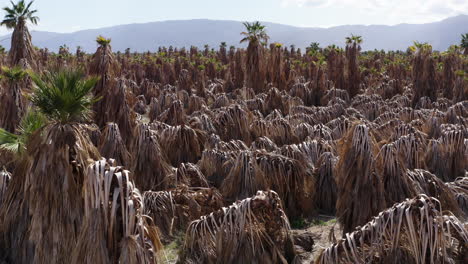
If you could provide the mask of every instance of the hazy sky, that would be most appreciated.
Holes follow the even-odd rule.
[[[95,28],[122,24],[148,22],[167,20],[203,18],[248,21],[258,20],[298,26],[306,26],[327,27],[346,24],[384,24],[391,25],[401,23],[422,23],[436,21],[459,14],[468,14],[468,0],[36,0],[34,5],[41,20],[39,25],[31,28],[33,30],[41,30],[57,32],[71,32],[84,29]],[[10,1],[0,0],[2,6],[8,5]],[[6,29],[2,28],[0,34],[6,33]]]

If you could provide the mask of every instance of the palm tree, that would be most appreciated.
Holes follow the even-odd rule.
[[[63,124],[77,122],[89,121],[92,105],[100,99],[89,94],[96,84],[99,78],[93,77],[83,80],[84,74],[80,71],[75,71],[65,70],[58,72],[50,72],[46,73],[42,76],[35,74],[30,75],[36,87],[30,99],[32,103],[40,109],[49,119]]]
[[[252,23],[246,22],[243,23],[247,31],[241,33],[244,37],[239,43],[248,42],[246,67],[248,72],[247,77],[247,86],[253,88],[255,92],[260,92],[264,90],[265,74],[265,70],[263,66],[262,61],[263,44],[266,44],[269,38],[266,32],[266,27],[257,21]]]
[[[20,85],[21,81],[25,78],[26,72],[20,66],[16,66],[11,68],[6,67],[2,67],[2,75],[6,80],[9,89],[4,89],[1,94],[0,101],[4,110],[4,114],[0,117],[0,127],[2,127],[8,131],[14,132],[18,124],[23,112],[25,103],[23,96],[21,92]]]
[[[349,45],[354,44],[358,45],[362,44],[363,40],[361,36],[359,36],[351,34],[351,36],[347,37],[346,38],[346,44]]]
[[[20,0],[17,4],[11,1],[12,6],[3,8],[6,14],[0,25],[5,26],[9,29],[14,29],[12,36],[10,53],[9,53],[11,65],[17,65],[21,59],[26,59],[29,64],[33,64],[34,49],[31,40],[31,36],[26,26],[28,21],[37,26],[39,19],[36,15],[37,10],[31,10],[31,6],[34,1],[30,1],[27,5],[24,0]]]
[[[11,183],[7,192],[6,204],[17,204],[31,210],[31,214],[18,212],[13,208],[1,209],[2,218],[1,223],[5,231],[3,238],[8,239],[11,235],[25,237],[22,241],[8,240],[8,244],[19,248],[28,245],[33,253],[28,255],[20,252],[8,252],[8,259],[15,263],[26,263],[34,259],[34,263],[71,263],[71,251],[76,247],[80,231],[82,227],[82,218],[85,213],[83,208],[84,204],[82,197],[83,184],[84,174],[89,159],[97,160],[101,157],[85,132],[85,126],[79,123],[89,118],[91,106],[97,99],[91,95],[92,90],[97,82],[97,78],[84,79],[84,74],[80,71],[65,70],[57,72],[47,72],[40,76],[30,72],[31,78],[35,85],[29,99],[40,114],[44,116],[44,124],[33,114],[25,116],[27,126],[20,130],[17,141],[10,133],[10,147],[24,151],[25,157],[20,159],[19,167],[26,169],[15,170]],[[19,219],[26,227],[18,229],[15,225],[10,225],[9,215],[15,215],[15,220]],[[68,234],[59,240],[53,240],[60,234]],[[26,151],[24,149],[25,141],[21,137],[27,138]],[[54,226],[49,225],[49,221],[54,221]]]
[[[468,33],[466,33],[461,35],[462,37],[460,46],[464,49],[464,55],[468,55]]]

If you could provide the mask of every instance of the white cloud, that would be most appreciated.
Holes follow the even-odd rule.
[[[423,23],[445,18],[460,14],[468,14],[468,0],[283,0],[282,2],[283,6],[289,6],[294,5],[304,7],[327,8],[327,7],[350,8],[350,12],[353,12],[351,10],[361,9],[367,12],[371,15],[382,15],[386,16],[397,23],[405,22],[408,23]]]

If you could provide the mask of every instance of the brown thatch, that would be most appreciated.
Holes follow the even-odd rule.
[[[77,245],[79,233],[83,220],[84,206],[81,193],[83,187],[84,171],[89,158],[98,159],[99,155],[79,124],[54,124],[42,128],[42,137],[37,132],[30,141],[28,148],[28,155],[21,162],[12,178],[3,203],[1,211],[3,241],[11,248],[19,249],[7,253],[10,260],[16,263],[70,263],[71,259],[70,250]]]
[[[20,18],[14,29],[13,33],[11,37],[11,47],[9,53],[9,57],[10,65],[15,66],[19,64],[21,60],[27,60],[25,61],[35,69],[36,61],[35,62],[36,53],[34,47],[31,40],[31,36],[28,29],[26,25],[26,20]]]
[[[72,263],[130,263],[134,264],[141,263],[156,263],[156,254],[160,246],[159,239],[148,222],[144,215],[144,204],[142,196],[130,179],[129,172],[119,167],[113,167],[112,160],[108,163],[105,158],[90,165],[84,180],[84,190],[85,212],[84,225],[81,231],[77,244],[72,253]]]
[[[0,170],[0,204],[2,204],[10,181],[11,179],[11,173],[8,172],[4,166],[1,172]]]
[[[343,227],[343,232],[346,233],[352,231],[357,226],[363,225],[385,208],[385,198],[382,180],[375,171],[374,159],[376,150],[376,144],[371,131],[365,124],[356,124],[350,130],[342,139],[339,146],[339,151],[340,159],[337,165],[336,183],[338,188],[338,193],[336,209],[339,220]]]
[[[455,193],[455,197],[461,210],[466,214],[464,215],[468,215],[468,174],[467,176],[460,178],[453,182],[447,183],[445,184]]]
[[[428,150],[426,153],[426,163],[430,171],[434,173],[445,182],[453,181],[458,177],[463,176],[468,168],[468,160],[467,156],[468,152],[468,144],[465,144],[466,141],[463,129],[456,129],[454,130],[443,131],[441,136],[438,140],[434,140],[430,142]]]
[[[259,191],[255,196],[235,203],[229,207],[212,213],[192,222],[187,230],[184,247],[179,256],[179,263],[290,263],[294,260],[295,254],[289,230],[289,224],[281,206],[281,201],[276,193],[271,191],[267,192]]]
[[[324,152],[317,161],[317,165],[314,171],[314,176],[316,180],[316,198],[315,198],[318,209],[327,214],[334,214],[336,210],[335,208],[337,199],[337,188],[335,179],[335,175],[336,165],[339,159],[330,152]]]
[[[169,180],[168,176],[173,173],[171,166],[168,164],[157,139],[153,131],[147,128],[146,129],[142,128],[138,137],[133,168],[134,176],[134,180],[138,187],[141,191],[154,190],[165,190],[169,184]]]
[[[178,188],[174,190],[154,192],[148,191],[144,193],[145,209],[145,213],[153,219],[155,224],[162,233],[163,242],[169,242],[178,231],[184,231],[190,222],[197,219],[203,215],[208,214],[221,208],[224,203],[221,195],[215,188]]]
[[[458,206],[455,192],[450,188],[441,180],[436,176],[427,171],[419,169],[414,170],[407,170],[407,178],[409,178],[413,187],[417,193],[426,195],[432,197],[439,200],[445,210],[449,210],[455,215],[459,217],[466,217],[460,207]]]
[[[317,264],[338,263],[412,263],[416,264],[429,263],[463,263],[466,256],[466,245],[468,241],[468,233],[462,222],[455,217],[444,215],[439,200],[423,195],[421,195],[396,205],[384,211],[367,224],[351,233],[347,233],[342,240],[327,248],[322,252],[316,262]]]
[[[122,78],[106,83],[107,87],[103,92],[104,99],[100,101],[99,107],[103,108],[95,112],[100,114],[96,114],[96,122],[100,127],[104,127],[106,123],[113,122],[117,124],[120,130],[120,132],[127,147],[129,148],[132,143],[134,128],[136,123],[135,118],[135,114],[130,104],[131,98],[130,100],[131,95],[128,93],[128,89],[126,84],[127,80]]]
[[[408,198],[416,196],[419,192],[414,187],[410,179],[406,175],[406,169],[398,154],[395,144],[391,143],[383,145],[377,157],[377,167],[378,173],[383,182],[383,187],[385,191],[386,207],[391,207],[393,204],[401,202]]]
[[[173,184],[175,186],[183,185],[191,187],[202,187],[206,188],[210,187],[207,180],[197,165],[190,163],[181,163],[177,169],[175,174],[175,178]]]
[[[131,157],[129,152],[120,134],[120,131],[118,125],[114,123],[108,123],[105,128],[101,136],[99,146],[99,150],[102,156],[111,159],[115,160],[116,164],[127,167],[131,165]]]
[[[186,162],[196,163],[202,156],[202,152],[204,148],[204,144],[206,140],[206,134],[199,130],[193,129],[185,125],[178,126],[172,127],[162,130],[159,137],[162,148],[166,156],[172,165],[176,167],[180,164]]]
[[[226,152],[217,150],[216,148],[212,150],[205,150],[202,155],[202,157],[198,164],[202,172],[206,177],[211,185],[215,187],[219,188],[224,180],[228,175],[231,168],[231,164],[229,164],[233,162],[228,162],[235,158],[234,156],[235,154],[231,152]]]

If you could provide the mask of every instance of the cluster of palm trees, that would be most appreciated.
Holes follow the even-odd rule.
[[[465,263],[468,233],[463,220],[468,212],[467,153],[468,84],[466,57],[457,49],[435,54],[426,44],[415,43],[415,52],[377,52],[361,53],[362,37],[352,35],[346,39],[345,50],[333,45],[322,49],[318,43],[312,43],[304,55],[298,49],[274,43],[268,47],[269,36],[261,22],[246,23],[241,42],[249,42],[246,49],[237,49],[221,43],[219,51],[163,48],[157,53],[113,53],[110,39],[97,36],[98,49],[93,56],[79,52],[73,56],[64,45],[59,56],[33,48],[25,22],[37,23],[36,10],[32,10],[32,2],[20,1],[9,8],[2,24],[15,29],[7,61],[0,54],[0,60],[11,67],[2,67],[0,131],[0,165],[6,166],[0,173],[0,261],[14,263],[156,263],[164,259],[163,245],[175,241],[177,232],[186,232],[179,258],[179,263],[296,263],[301,259],[298,239],[292,234],[289,220],[306,221],[321,213],[334,215],[343,229],[343,238],[320,253],[316,263],[396,263]],[[466,50],[468,35],[464,35],[460,46]]]

